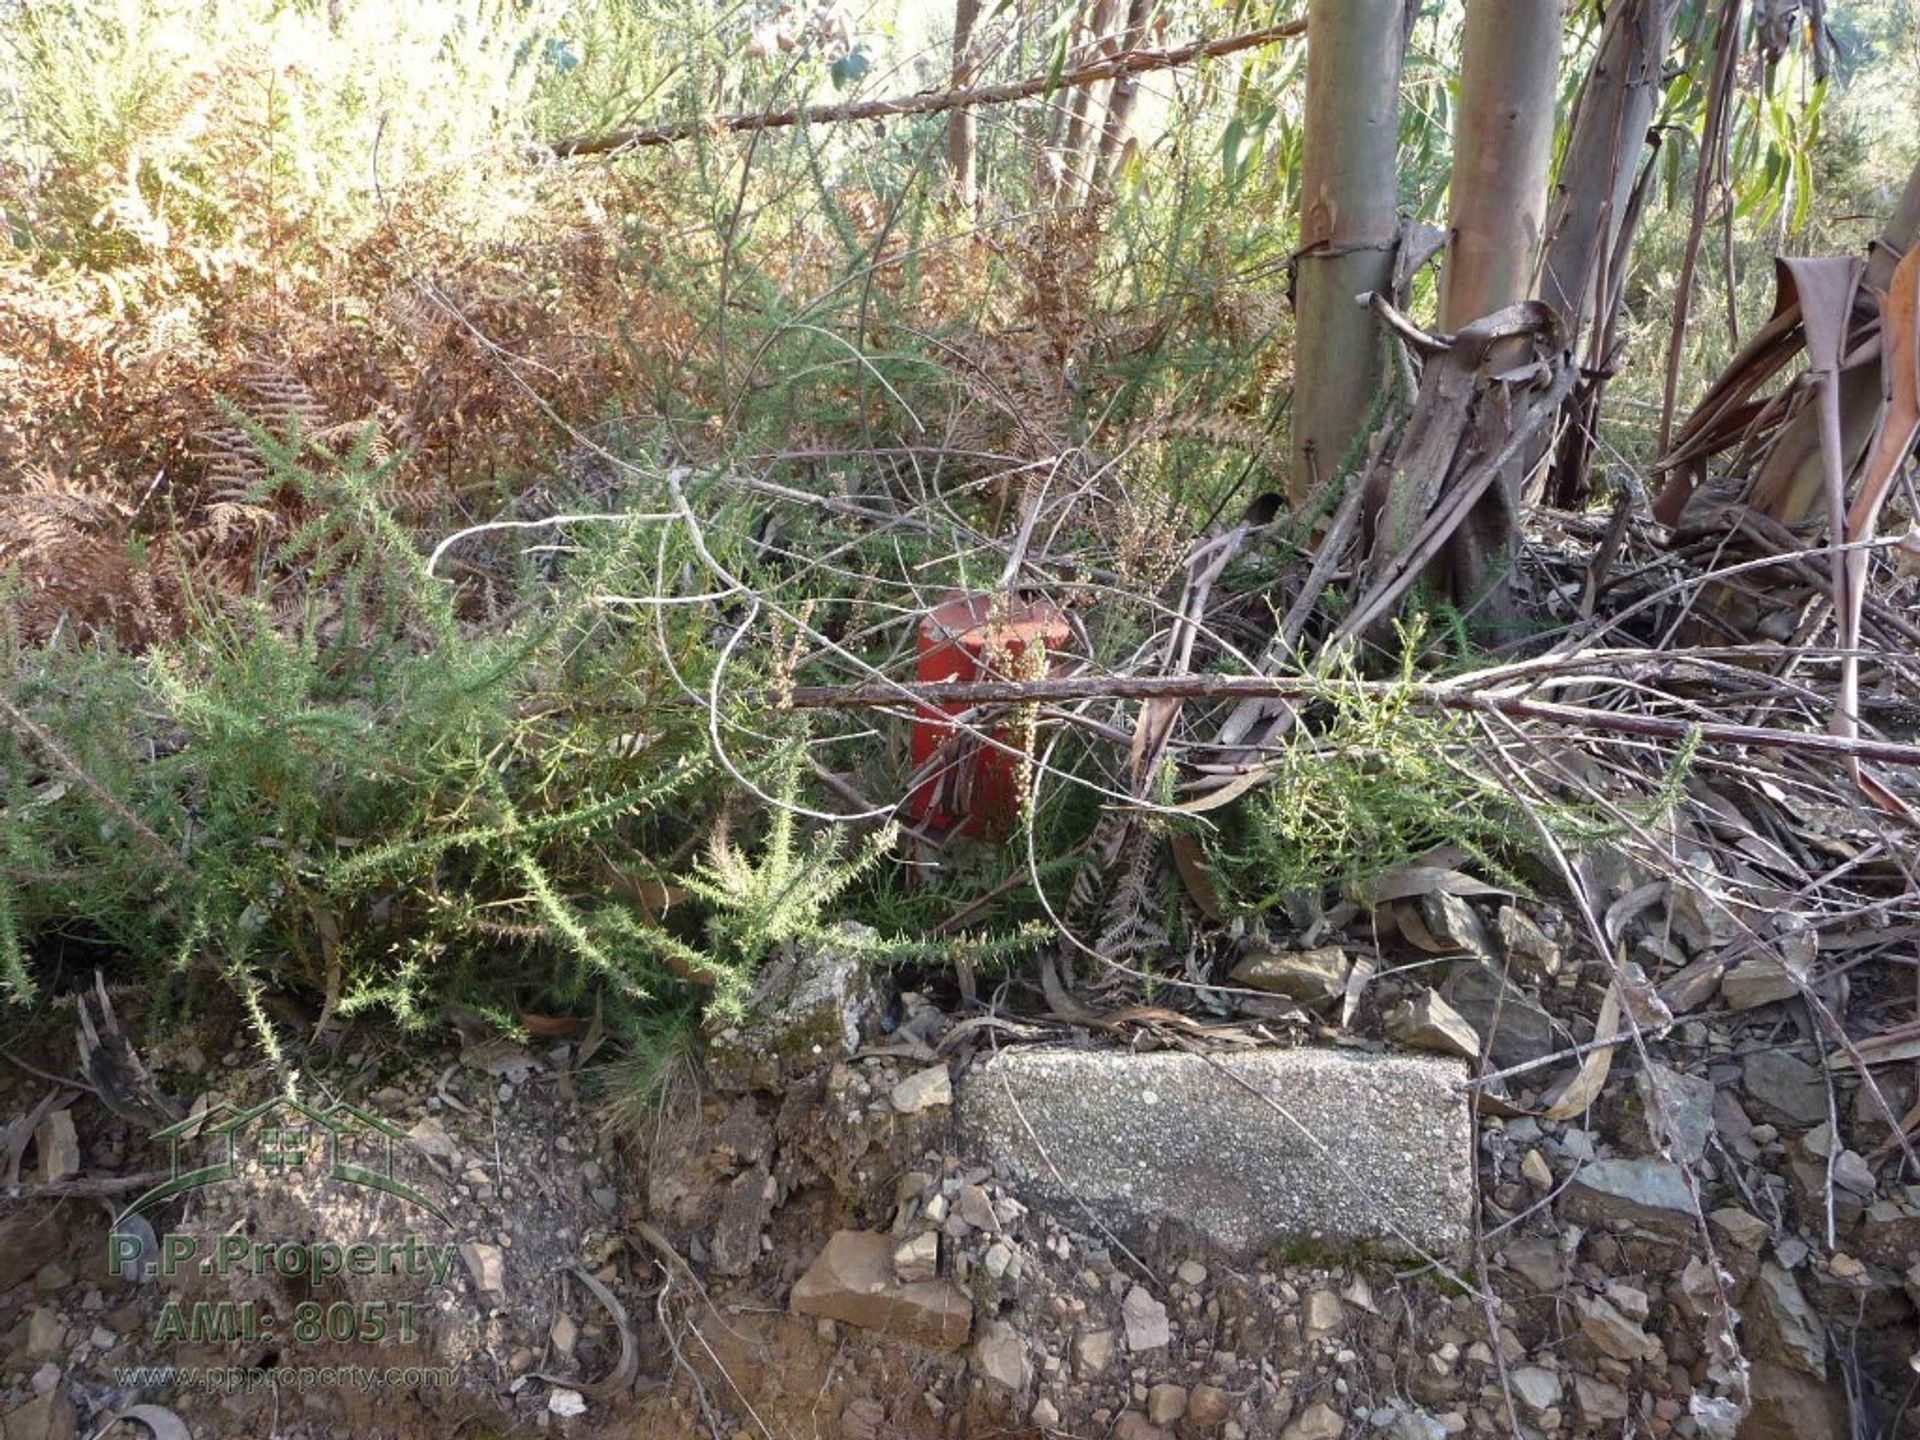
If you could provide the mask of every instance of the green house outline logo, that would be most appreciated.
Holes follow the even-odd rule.
[[[288,1110],[306,1123],[263,1125],[259,1133],[270,1138],[271,1149],[261,1163],[283,1175],[287,1169],[306,1169],[312,1152],[312,1136],[318,1135],[325,1154],[327,1178],[380,1191],[425,1211],[451,1228],[452,1220],[427,1197],[393,1174],[394,1141],[406,1142],[406,1134],[383,1119],[345,1101],[335,1101],[323,1110],[283,1094],[242,1110],[224,1100],[154,1133],[152,1139],[168,1143],[170,1177],[139,1196],[121,1212],[120,1220],[182,1194],[237,1178],[238,1141],[241,1134],[266,1117]],[[376,1170],[351,1163],[340,1153],[342,1137],[369,1131],[380,1138],[382,1166]],[[195,1138],[204,1130],[205,1135],[220,1142],[220,1160],[191,1169],[182,1169],[181,1141]]]

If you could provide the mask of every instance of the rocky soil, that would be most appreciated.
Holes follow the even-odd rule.
[[[1437,889],[1401,903],[1396,936],[1369,955],[1337,930],[1244,956],[1240,978],[1274,997],[1213,1031],[1151,1015],[1100,1029],[948,1012],[921,995],[879,995],[831,956],[775,973],[749,1025],[720,1035],[661,1090],[639,1132],[609,1127],[581,1027],[516,1044],[450,1028],[426,1045],[351,1031],[301,1057],[303,1098],[352,1101],[407,1132],[402,1173],[449,1218],[416,1224],[388,1197],[256,1177],[168,1203],[153,1218],[158,1232],[342,1240],[420,1233],[459,1248],[445,1277],[344,1285],[342,1297],[413,1299],[427,1319],[411,1347],[252,1341],[192,1346],[155,1337],[168,1299],[231,1298],[294,1305],[298,1288],[116,1277],[106,1267],[112,1181],[162,1162],[137,1111],[12,1065],[0,1079],[19,1182],[0,1205],[0,1411],[6,1440],[94,1435],[133,1405],[161,1406],[193,1436],[478,1435],[541,1429],[576,1436],[954,1437],[992,1435],[1261,1440],[1591,1435],[1823,1440],[1912,1433],[1920,1273],[1920,1188],[1893,1124],[1913,1103],[1911,1064],[1877,1068],[1878,1094],[1835,1054],[1810,992],[1779,959],[1697,970],[1721,937],[1688,934],[1684,896],[1670,891],[1619,919],[1624,948],[1686,980],[1634,992],[1550,911]],[[1136,1084],[1138,1056],[1226,1055],[1303,1042],[1355,1052],[1469,1050],[1505,1083],[1462,1086],[1458,1141],[1405,1146],[1420,1166],[1445,1168],[1420,1203],[1460,1206],[1459,1243],[1411,1255],[1345,1243],[1338,1223],[1249,1236],[1180,1197],[1199,1163],[1252,1183],[1280,1163],[1281,1120],[1209,1127]],[[130,1366],[347,1364],[453,1365],[452,1386],[195,1393]],[[1112,1069],[1112,1085],[1073,1081],[1058,1113],[1002,1115],[1000,1146],[981,1134],[970,1093],[1007,1053],[1044,1045],[1069,1050],[1074,1074]],[[271,1072],[187,1034],[144,1056],[158,1091],[247,1104],[275,1091]],[[1038,1138],[1083,1102],[1172,1137],[1110,1158],[1127,1180],[1090,1199],[1061,1164],[1099,1169],[1101,1145],[1057,1158]],[[1611,994],[1641,1031],[1613,1050],[1588,1047]],[[57,1036],[19,1057],[49,1076],[76,1073]],[[1334,1100],[1306,1120],[1332,1134],[1376,1122]]]

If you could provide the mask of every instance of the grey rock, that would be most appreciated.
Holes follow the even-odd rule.
[[[853,1054],[859,1047],[862,1024],[876,1008],[866,952],[877,937],[870,928],[849,922],[829,941],[791,945],[763,969],[746,1003],[747,1019],[709,1036],[706,1071],[723,1092],[777,1088],[782,1076],[806,1072]]]
[[[1480,1054],[1480,1036],[1468,1022],[1436,992],[1429,989],[1403,1002],[1387,1017],[1386,1026],[1389,1035],[1403,1045],[1473,1059]]]
[[[1764,1117],[1784,1126],[1807,1129],[1827,1119],[1827,1086],[1819,1069],[1785,1050],[1773,1049],[1750,1053],[1742,1061],[1742,1080],[1747,1096]]]
[[[973,1347],[971,1364],[974,1372],[991,1384],[1015,1393],[1023,1392],[1031,1376],[1027,1342],[1013,1326],[1002,1320],[993,1320],[984,1325]]]
[[[999,1222],[990,1199],[983,1187],[976,1185],[963,1185],[955,1196],[955,1214],[970,1227],[991,1233],[999,1230]]]
[[[1435,940],[1450,950],[1482,959],[1491,959],[1494,953],[1479,915],[1467,900],[1443,890],[1433,890],[1421,896],[1421,914],[1427,928]]]
[[[1283,995],[1310,1005],[1333,1000],[1343,995],[1351,962],[1340,947],[1331,946],[1298,952],[1258,951],[1249,954],[1230,972],[1233,981],[1250,988]]]
[[[1122,1304],[1122,1314],[1129,1351],[1136,1354],[1165,1347],[1171,1338],[1167,1308],[1143,1287],[1136,1285],[1127,1294]]]
[[[1764,1263],[1747,1298],[1745,1332],[1753,1340],[1757,1354],[1779,1360],[1821,1381],[1826,1377],[1826,1348],[1824,1328],[1791,1273],[1771,1261]]]
[[[1566,1037],[1556,1037],[1555,1025],[1546,1012],[1494,965],[1477,962],[1460,965],[1441,987],[1442,998],[1488,1042],[1490,1059],[1497,1068],[1516,1065],[1550,1054]]]
[[[1472,1153],[1466,1106],[1454,1087],[1466,1077],[1464,1065],[1436,1058],[1309,1049],[1209,1056],[1019,1047],[974,1067],[962,1081],[958,1109],[964,1146],[1038,1195],[1059,1203],[1110,1208],[1137,1222],[1175,1218],[1224,1251],[1243,1254],[1279,1244],[1363,1245],[1394,1253],[1456,1254],[1470,1235]]]
[[[1515,1395],[1527,1408],[1537,1413],[1557,1407],[1561,1402],[1563,1395],[1562,1381],[1556,1372],[1539,1366],[1523,1366],[1513,1369],[1510,1377]]]
[[[1563,1217],[1589,1226],[1624,1221],[1662,1235],[1683,1239],[1693,1230],[1694,1212],[1681,1167],[1660,1159],[1611,1159],[1588,1162],[1580,1167],[1562,1197]]]
[[[1740,1207],[1728,1206],[1712,1211],[1708,1217],[1709,1228],[1716,1238],[1738,1250],[1756,1255],[1772,1233],[1772,1228],[1763,1220]]]
[[[813,1264],[794,1286],[789,1302],[794,1313],[826,1318],[862,1328],[874,1330],[934,1348],[954,1348],[965,1343],[972,1330],[972,1305],[965,1295],[944,1279],[903,1284],[893,1272],[893,1238],[881,1232],[841,1231],[834,1234]]]
[[[1715,1087],[1705,1078],[1688,1075],[1657,1062],[1650,1062],[1635,1078],[1654,1140],[1665,1145],[1670,1158],[1683,1165],[1696,1164],[1703,1156],[1714,1125]]]
[[[1504,1249],[1506,1267],[1520,1276],[1536,1291],[1547,1293],[1557,1292],[1565,1283],[1566,1275],[1565,1261],[1557,1245],[1548,1239],[1530,1237],[1511,1242]]]
[[[950,1106],[953,1094],[950,1074],[944,1065],[937,1065],[922,1070],[902,1080],[894,1086],[890,1094],[890,1103],[896,1112],[909,1115],[918,1114],[933,1108]]]
[[[1877,1177],[1865,1158],[1851,1149],[1842,1151],[1835,1157],[1833,1175],[1836,1184],[1862,1197],[1872,1197],[1877,1187]]]

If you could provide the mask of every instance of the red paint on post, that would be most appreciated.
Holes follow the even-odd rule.
[[[985,839],[1003,838],[1012,829],[1019,806],[1019,756],[982,742],[948,722],[969,708],[966,704],[918,706],[912,732],[912,755],[917,783],[906,806],[915,821],[941,830],[958,824],[966,835]],[[916,678],[922,683],[1034,678],[1023,658],[1035,644],[1051,655],[1063,649],[1073,633],[1062,611],[1049,600],[1024,601],[999,593],[960,594],[932,610],[920,624]],[[991,737],[1009,745],[1019,743],[1013,732],[997,727]]]

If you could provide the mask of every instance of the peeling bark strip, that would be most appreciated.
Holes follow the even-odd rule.
[[[1429,708],[1502,715],[1615,734],[1679,740],[1695,735],[1703,743],[1838,755],[1920,768],[1920,745],[1747,725],[1687,721],[1671,717],[1608,711],[1453,685],[1388,682],[1343,682],[1334,687],[1315,677],[1222,676],[1218,675],[1116,676],[1090,674],[1030,681],[991,681],[945,684],[893,682],[855,686],[804,686],[782,695],[765,695],[766,703],[789,709],[881,709],[929,703],[948,705],[1055,704],[1088,699],[1313,699],[1335,688],[1342,693],[1401,698]]]
[[[953,90],[847,104],[815,106],[679,122],[652,128],[568,137],[537,147],[562,160],[675,143],[705,132],[744,133],[803,125],[840,123],[938,113],[961,108],[1010,103],[1048,93],[1181,66],[1269,45],[1305,33],[1306,21],[1297,20],[1211,41],[1198,41],[1170,49],[1129,51],[1062,72],[1032,76],[1020,81],[968,90]]]

